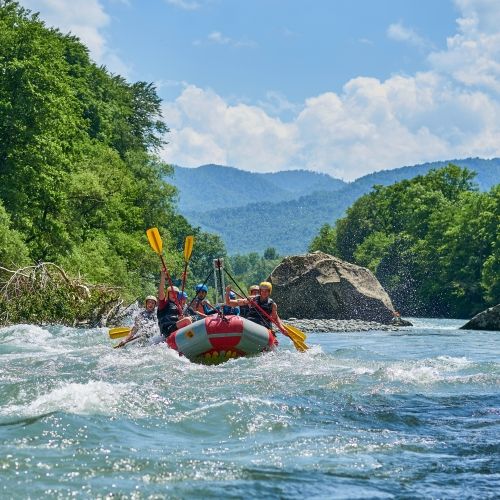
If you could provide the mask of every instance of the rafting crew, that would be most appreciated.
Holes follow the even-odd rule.
[[[118,344],[119,347],[123,346],[135,337],[139,340],[138,344],[144,346],[152,339],[157,332],[158,328],[157,319],[155,312],[157,301],[157,297],[150,295],[145,298],[144,308],[135,318],[133,327],[127,337]]]
[[[278,315],[276,303],[269,297],[272,292],[272,283],[264,281],[259,284],[259,293],[260,294],[241,299],[229,299],[229,292],[232,290],[230,286],[226,287],[226,305],[235,306],[240,306],[240,308],[245,305],[249,307],[248,314],[246,318],[271,330],[272,323],[273,322],[281,329],[285,329]],[[262,310],[267,314],[262,314],[261,310]],[[272,317],[272,321],[267,316]]]

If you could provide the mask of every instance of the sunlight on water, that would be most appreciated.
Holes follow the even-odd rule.
[[[282,337],[279,351],[251,358],[233,359],[220,366],[194,365],[163,345],[139,348],[113,349],[105,329],[78,330],[73,328],[20,325],[0,329],[0,402],[0,492],[3,498],[53,498],[118,496],[128,498],[166,497],[325,498],[460,497],[493,498],[500,487],[498,444],[500,418],[500,338],[497,332],[464,332],[457,329],[463,322],[451,320],[412,319],[416,327],[393,332],[312,334],[307,338],[312,349],[300,354]]]

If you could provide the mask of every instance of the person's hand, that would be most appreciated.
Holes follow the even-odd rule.
[[[126,341],[124,340],[123,340],[116,346],[119,347],[123,347],[125,345]]]

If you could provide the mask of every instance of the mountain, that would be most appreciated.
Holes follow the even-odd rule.
[[[191,224],[201,226],[204,230],[221,235],[230,254],[256,251],[262,253],[267,247],[275,247],[281,255],[285,255],[305,252],[309,244],[324,223],[333,224],[358,197],[370,191],[374,185],[389,185],[399,181],[427,173],[430,169],[442,167],[450,163],[469,168],[477,173],[476,182],[480,190],[486,191],[496,184],[500,183],[500,158],[488,160],[473,158],[459,160],[442,161],[381,171],[364,176],[338,190],[322,190],[314,191],[312,177],[304,177],[311,181],[305,191],[310,194],[277,200],[277,195],[266,198],[267,194],[253,195],[273,201],[261,201],[245,204],[246,197],[241,194],[234,202],[229,211],[222,203],[207,204],[204,211],[191,210],[183,212]],[[293,179],[300,179],[300,175],[287,177],[288,172],[281,172],[274,174],[255,174],[243,172],[252,176],[264,177],[267,191],[276,183],[278,188],[290,195],[293,189],[297,189],[296,193],[301,193]],[[197,194],[201,197],[205,196],[206,190],[201,189]],[[244,185],[235,190],[239,192],[244,191]],[[223,172],[229,167],[218,167]],[[224,190],[231,191],[231,186],[226,186]],[[222,208],[208,208],[215,205]]]
[[[285,200],[292,200],[317,190],[330,191],[335,191],[347,186],[345,182],[331,177],[325,174],[303,170],[284,171],[275,173],[254,173],[231,167],[210,164],[194,168],[189,168],[174,166],[174,178],[167,178],[168,182],[173,184],[179,189],[179,200],[178,205],[181,212],[193,212],[226,207],[242,206],[250,203],[265,202],[279,202]]]

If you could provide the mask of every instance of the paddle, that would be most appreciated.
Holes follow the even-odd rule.
[[[286,330],[290,332],[298,338],[302,340],[303,342],[306,338],[306,334],[299,329],[298,328],[286,323],[282,322]]]
[[[190,260],[193,248],[194,242],[194,236],[190,235],[191,236],[186,236],[185,240],[184,249],[184,258],[185,264],[184,271],[182,277],[182,288],[181,292],[184,292],[185,284],[186,283],[187,271],[188,264]]]
[[[109,331],[109,337],[112,339],[116,339],[120,338],[125,337],[130,334],[131,330],[131,327],[114,327],[116,328],[111,328]]]
[[[173,285],[171,277],[162,254],[163,244],[161,237],[157,228],[153,227],[154,228],[149,228],[146,232],[149,243],[154,252],[159,255],[165,272],[167,276],[169,282],[169,286],[173,289]],[[177,295],[175,293],[175,302],[180,318],[184,317],[183,316],[182,309],[179,302]]]
[[[118,345],[113,346],[113,349],[120,348],[124,346],[130,342],[131,342],[138,339],[140,337],[138,336],[134,336],[134,337],[122,343],[116,344]]]
[[[256,307],[259,312],[276,326],[281,332],[283,334],[291,339],[295,347],[298,351],[303,352],[310,348],[304,343],[303,339],[292,330],[287,328],[283,328],[265,311],[260,307],[256,301],[252,301],[248,298],[240,295],[236,292],[234,292],[236,295],[249,301],[249,306],[251,301],[253,307]],[[305,333],[299,331],[305,338]]]

